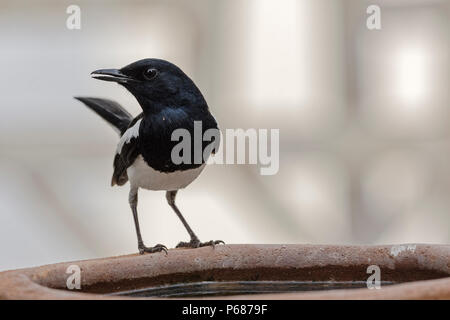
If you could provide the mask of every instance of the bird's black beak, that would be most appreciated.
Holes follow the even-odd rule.
[[[91,74],[94,79],[97,79],[106,81],[110,81],[120,83],[126,83],[135,80],[123,74],[120,70],[116,69],[101,69],[99,70],[93,71]]]

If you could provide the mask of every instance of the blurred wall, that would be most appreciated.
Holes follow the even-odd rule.
[[[449,71],[450,0],[380,0],[382,29],[371,31],[366,28],[367,8],[373,2],[357,0],[317,0],[137,1],[0,1],[0,79],[2,115],[0,121],[0,270],[68,260],[83,259],[136,252],[135,230],[127,199],[128,188],[110,188],[109,184],[117,135],[103,121],[72,98],[76,95],[107,97],[118,101],[135,115],[140,109],[134,99],[122,87],[90,79],[89,73],[94,69],[123,66],[144,57],[157,57],[173,61],[192,77],[202,91],[222,128],[280,128],[280,170],[276,176],[260,176],[258,167],[247,165],[214,165],[178,197],[180,208],[201,239],[222,239],[229,243],[333,243],[340,244],[418,242],[446,243],[450,242],[450,170],[447,164],[450,156]],[[143,235],[147,245],[162,243],[172,247],[189,236],[166,203],[162,192],[141,191],[139,209]],[[66,7],[75,3],[81,7],[81,30],[68,30]]]

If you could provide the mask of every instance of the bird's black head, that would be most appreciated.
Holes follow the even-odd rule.
[[[129,92],[133,94],[143,109],[145,113],[155,113],[166,108],[182,108],[202,110],[208,108],[206,103],[200,91],[189,77],[179,68],[173,64],[167,61],[159,59],[143,59],[128,65],[120,69],[103,69],[92,72],[91,75],[96,79],[116,82],[125,87]]]

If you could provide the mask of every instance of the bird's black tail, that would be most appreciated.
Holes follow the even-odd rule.
[[[109,100],[100,98],[84,97],[73,97],[80,101],[100,116],[120,132],[121,136],[126,130],[133,118],[131,114],[126,111],[123,107],[116,102]]]

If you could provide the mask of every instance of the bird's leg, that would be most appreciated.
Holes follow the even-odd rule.
[[[140,254],[144,254],[146,252],[150,253],[164,251],[165,251],[167,255],[167,249],[165,245],[158,244],[153,247],[146,247],[143,242],[140,230],[137,210],[138,196],[138,189],[136,188],[131,188],[130,190],[129,197],[129,201],[131,209],[133,213],[134,220],[136,231],[138,242],[138,246],[139,252]]]
[[[190,227],[187,222],[182,215],[175,203],[176,193],[177,195],[177,190],[173,191],[167,191],[166,196],[168,203],[177,215],[183,224],[189,234],[191,240],[188,242],[181,242],[175,247],[181,247],[196,248],[206,246],[213,246],[213,248],[216,244],[225,243],[221,240],[213,240],[206,242],[200,242],[199,238],[196,235]]]

